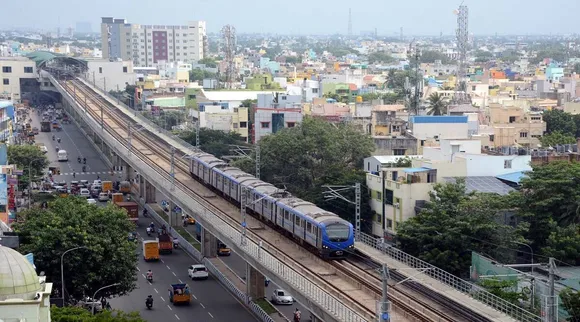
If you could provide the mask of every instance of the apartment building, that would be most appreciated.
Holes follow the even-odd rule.
[[[155,66],[161,61],[194,63],[204,58],[204,49],[206,41],[206,21],[196,21],[190,22],[186,25],[148,25],[130,24],[124,19],[118,19],[110,17],[103,17],[101,25],[101,39],[104,58],[113,59],[132,60],[135,66],[146,67]]]
[[[26,83],[29,82],[36,83],[36,65],[34,61],[24,57],[0,57],[0,99],[8,100],[16,102],[20,102],[22,98],[22,86],[26,87]]]
[[[540,142],[539,140],[543,135],[546,130],[546,123],[543,121],[541,113],[535,112],[527,112],[523,109],[517,106],[508,106],[500,104],[490,104],[489,109],[489,119],[490,125],[493,129],[493,135],[489,135],[489,142],[483,141],[483,145],[491,147],[511,146],[515,144],[532,147],[536,147]]]

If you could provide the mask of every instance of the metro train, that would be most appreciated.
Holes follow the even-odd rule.
[[[206,153],[196,153],[190,157],[189,169],[191,176],[218,193],[231,202],[239,206],[242,186],[246,193],[246,211],[253,214],[295,240],[324,259],[341,259],[347,257],[354,249],[354,233],[352,224],[333,213],[324,210],[311,203],[292,196],[289,192],[280,190],[271,184],[260,180],[238,168],[230,166],[224,161]]]

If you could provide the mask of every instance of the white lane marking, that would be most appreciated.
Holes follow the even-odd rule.
[[[177,315],[176,313],[175,316],[177,319],[177,320],[181,320],[180,319]]]
[[[180,279],[178,279],[180,283],[184,284],[182,283],[184,282]]]
[[[165,299],[163,297],[159,297],[164,301],[165,303]]]
[[[139,267],[137,267],[137,270],[140,271]]]
[[[170,271],[171,269],[167,264],[166,266]]]
[[[200,302],[200,304],[205,310],[205,305],[204,307],[203,303]]]
[[[175,272],[172,272],[174,276],[176,276]]]
[[[213,319],[214,317],[209,311],[208,313]]]
[[[143,278],[146,278],[144,274],[142,274]]]
[[[171,310],[172,310],[171,306],[169,305],[166,306]]]
[[[197,298],[192,292],[192,296],[195,297],[193,298],[197,300]]]
[[[157,294],[158,292],[155,287],[154,290]]]
[[[160,259],[161,262],[164,263],[163,259]]]

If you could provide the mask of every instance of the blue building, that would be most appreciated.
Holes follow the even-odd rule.
[[[15,107],[11,101],[0,100],[0,141],[4,142],[12,140],[13,134],[13,126],[15,114]]]

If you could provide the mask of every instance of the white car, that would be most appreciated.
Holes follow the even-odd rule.
[[[281,289],[275,289],[273,293],[271,298],[271,302],[275,304],[284,305],[292,305],[295,301],[295,299],[285,291]]]
[[[99,201],[109,201],[109,197],[108,193],[104,192],[100,192],[102,193],[99,193],[98,198]]]
[[[48,152],[48,148],[45,146],[40,146],[40,149],[42,153],[46,154]]]
[[[208,272],[205,266],[201,264],[197,264],[189,266],[188,271],[188,275],[192,280],[201,279],[207,279],[209,276]]]
[[[80,189],[79,196],[82,197],[86,198],[90,198],[90,191],[88,189],[84,188],[82,189]]]
[[[88,204],[97,204],[97,201],[96,200],[91,198],[92,199],[87,199]]]

